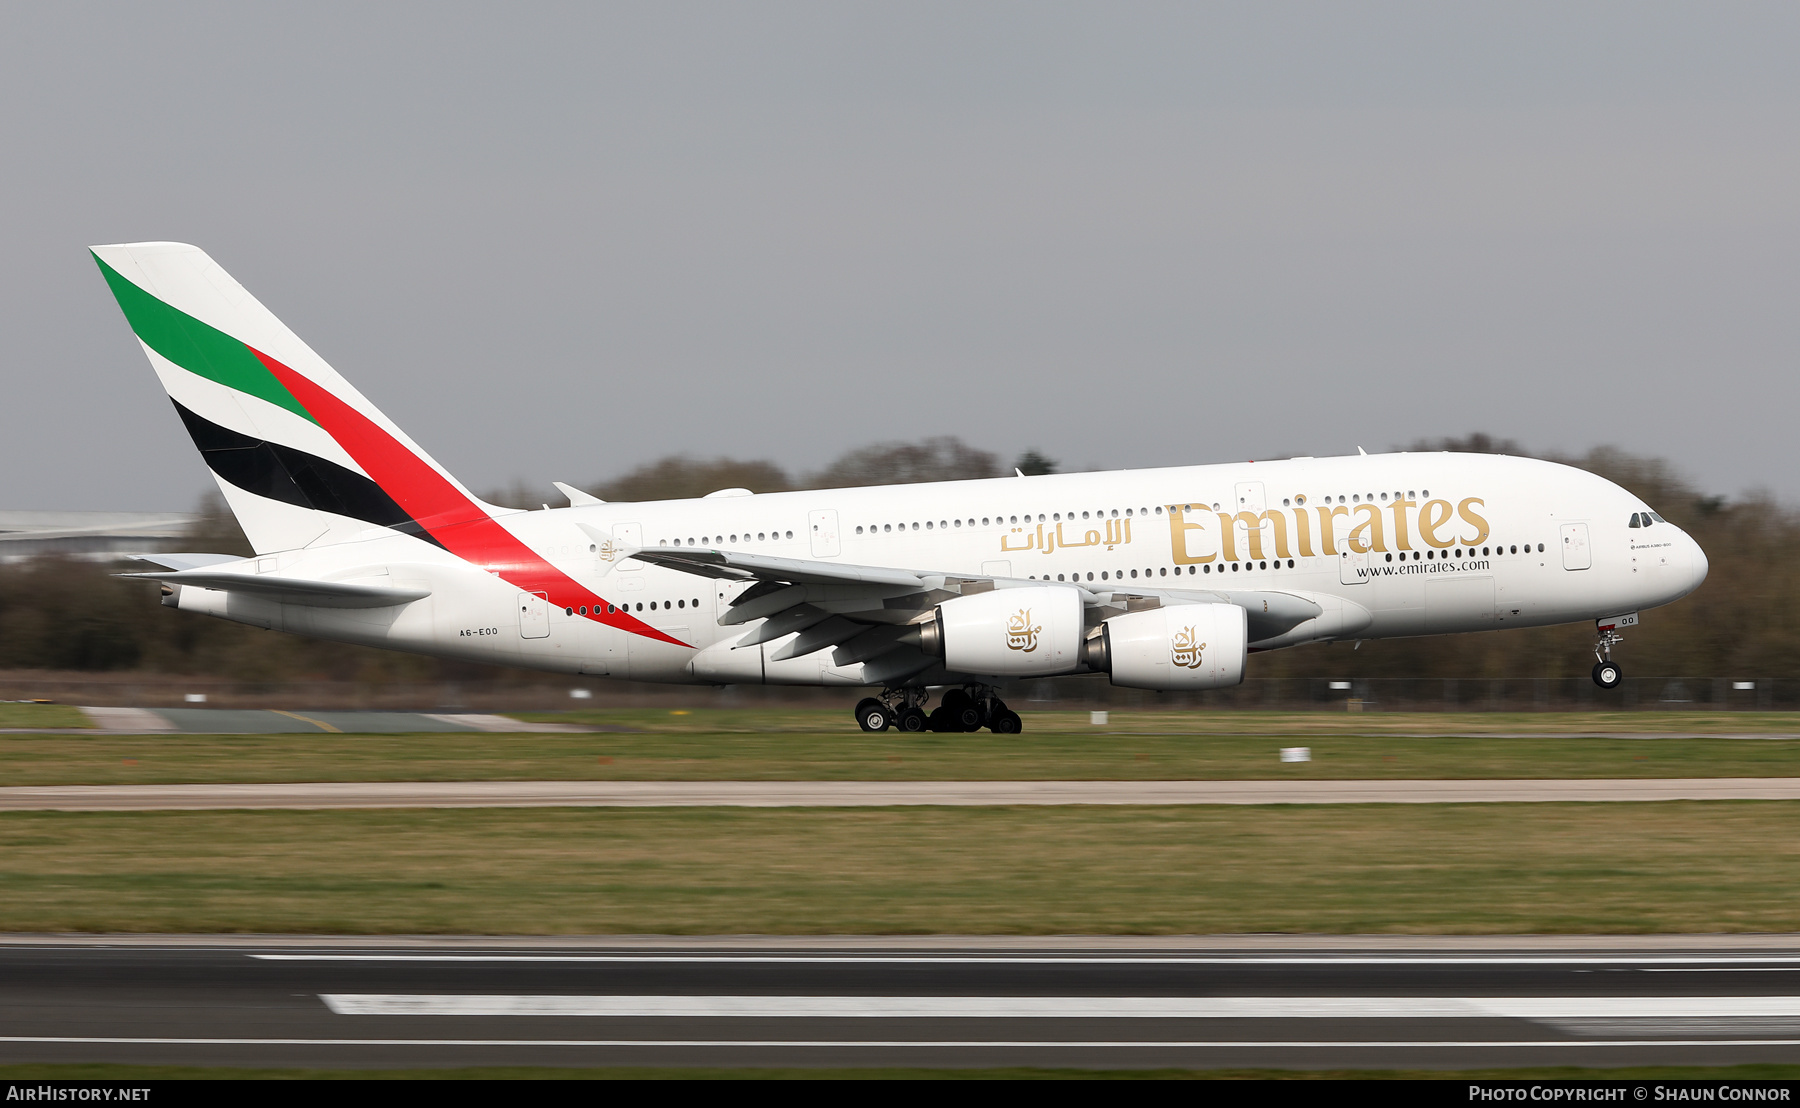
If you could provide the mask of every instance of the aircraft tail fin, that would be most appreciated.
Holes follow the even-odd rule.
[[[179,243],[151,242],[92,247],[93,256],[170,398],[257,553],[333,543],[365,535],[374,527],[387,527],[439,545],[443,530],[491,518],[496,511],[476,498],[198,247]]]

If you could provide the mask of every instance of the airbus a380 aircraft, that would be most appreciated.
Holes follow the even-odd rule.
[[[484,662],[668,683],[878,686],[885,692],[856,706],[862,728],[1019,731],[1022,721],[994,695],[996,681],[1104,672],[1115,685],[1165,691],[1227,687],[1243,680],[1247,653],[1323,641],[1425,635],[1597,620],[1595,682],[1613,688],[1622,678],[1610,650],[1640,611],[1690,594],[1706,576],[1708,561],[1696,542],[1626,490],[1582,470],[1524,458],[1448,453],[1409,453],[766,494],[728,488],[696,500],[608,504],[559,482],[570,506],[529,512],[493,507],[473,495],[197,247],[172,242],[94,247],[101,271],[256,553],[155,555],[166,606],[302,635]],[[936,711],[924,712],[931,688],[947,688]]]

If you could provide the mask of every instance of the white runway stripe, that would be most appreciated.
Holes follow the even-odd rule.
[[[1541,1020],[1644,1018],[1741,1018],[1800,1017],[1800,996],[1660,997],[1135,997],[1051,996],[568,995],[372,994],[320,994],[330,1011],[342,1015],[419,1016],[952,1018],[1169,1018],[1194,1019],[1293,1018],[1507,1018]]]

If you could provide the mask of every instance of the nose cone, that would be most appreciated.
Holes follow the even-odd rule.
[[[1682,538],[1688,552],[1688,560],[1685,585],[1680,594],[1684,596],[1694,591],[1703,583],[1709,573],[1709,561],[1704,551],[1694,539],[1683,531]]]

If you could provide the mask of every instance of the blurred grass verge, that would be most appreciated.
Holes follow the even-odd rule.
[[[1095,1069],[1063,1068],[959,1068],[949,1069],[853,1067],[480,1067],[398,1069],[335,1069],[199,1067],[110,1064],[64,1064],[56,1065],[0,1065],[0,1080],[578,1080],[744,1080],[748,1079],[901,1080],[1323,1080],[1668,1080],[1769,1081],[1800,1079],[1800,1065],[1675,1066],[1602,1068],[1548,1067],[1473,1070]]]
[[[1323,731],[1280,717],[1256,734],[1210,733],[1201,730],[1119,731],[1088,727],[1036,730],[1025,735],[864,733],[846,728],[748,727],[766,717],[746,712],[721,722],[735,727],[588,734],[264,735],[0,735],[0,785],[228,783],[314,781],[638,780],[1137,780],[1787,777],[1800,774],[1800,739],[1590,737],[1566,733],[1433,733]],[[1278,751],[1291,745],[1311,748],[1310,762],[1281,764]],[[1138,727],[1142,717],[1127,717],[1122,725]]]
[[[537,809],[0,814],[0,931],[505,934],[1206,934],[1211,933],[1594,934],[1800,931],[1800,804],[1789,802],[1679,802],[1618,804],[832,809]]]
[[[1800,734],[1800,712],[1650,711],[1464,712],[1286,712],[1249,709],[1211,710],[1110,710],[1108,725],[1091,725],[1088,710],[1036,710],[1028,702],[1014,701],[1009,703],[1026,719],[1026,737],[1042,733],[1077,733],[1094,737],[1137,734],[1282,734],[1408,734],[1419,735],[1596,733],[1640,734],[1679,732]],[[843,709],[789,708],[724,709],[606,708],[566,711],[505,713],[512,718],[533,722],[621,726],[657,733],[810,732],[858,735],[847,698]]]
[[[0,728],[90,728],[94,725],[79,708],[70,705],[10,702],[0,702]]]

